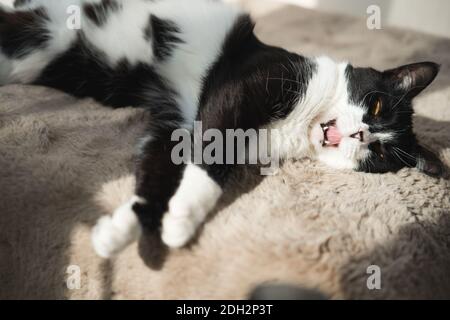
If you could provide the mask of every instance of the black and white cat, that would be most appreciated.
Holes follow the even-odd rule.
[[[430,175],[439,176],[444,168],[438,157],[418,144],[412,128],[412,100],[433,81],[439,70],[438,64],[428,62],[413,64],[382,72],[369,68],[357,68],[347,63],[337,63],[326,57],[309,58],[263,44],[254,36],[252,19],[237,8],[218,1],[208,0],[17,0],[15,9],[0,8],[0,84],[28,83],[53,87],[79,97],[92,97],[104,104],[115,108],[130,106],[146,108],[151,115],[148,134],[142,141],[136,171],[136,195],[110,216],[102,218],[93,231],[93,244],[98,254],[109,258],[137,239],[143,230],[161,230],[163,240],[169,247],[181,247],[188,243],[221,196],[228,178],[236,166],[227,164],[198,165],[190,163],[177,165],[171,160],[171,133],[178,128],[192,129],[195,120],[201,121],[204,131],[214,128],[223,132],[227,129],[277,129],[281,138],[276,141],[280,159],[313,157],[336,169],[350,169],[372,173],[394,172],[404,167],[414,167]],[[77,12],[77,7],[81,16],[80,28],[69,28],[68,12]]]

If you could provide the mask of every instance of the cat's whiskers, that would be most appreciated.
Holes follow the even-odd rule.
[[[392,150],[392,151],[395,156],[404,164],[408,167],[411,167],[411,164],[407,163],[395,149]]]
[[[299,85],[303,85],[300,82],[295,80],[283,78],[269,78],[268,76],[267,80],[281,80],[295,83]]]
[[[399,152],[400,152],[412,160],[416,160],[416,158],[412,155],[405,151],[400,148],[394,146],[393,148]]]

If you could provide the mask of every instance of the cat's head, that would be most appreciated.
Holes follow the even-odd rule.
[[[444,166],[437,156],[419,144],[413,131],[413,109],[412,102],[414,98],[433,82],[439,71],[439,66],[431,62],[424,62],[404,66],[382,72],[369,68],[357,68],[347,64],[340,65],[342,84],[336,84],[336,101],[330,101],[330,109],[313,122],[310,136],[317,158],[331,167],[351,169],[365,172],[376,173],[395,172],[405,167],[415,167],[419,170],[431,176],[441,176]]]

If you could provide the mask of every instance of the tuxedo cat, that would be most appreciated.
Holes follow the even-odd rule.
[[[436,155],[419,145],[413,132],[413,115],[412,100],[434,80],[439,70],[438,64],[427,62],[412,64],[381,72],[370,68],[359,68],[345,62],[337,63],[326,57],[309,58],[264,44],[253,34],[254,25],[250,17],[235,7],[214,0],[16,0],[16,9],[0,8],[0,83],[28,83],[56,88],[78,97],[92,97],[107,106],[115,108],[131,106],[146,109],[151,116],[146,136],[142,139],[137,163],[135,196],[109,216],[101,218],[92,234],[94,248],[101,257],[111,257],[137,239],[143,230],[151,231],[160,230],[164,242],[170,247],[181,247],[188,243],[221,196],[223,188],[236,166],[232,164],[175,164],[170,157],[176,142],[171,140],[174,130],[182,128],[192,131],[194,121],[201,121],[203,130],[216,129],[223,133],[228,129],[255,129],[264,128],[277,131],[279,137],[275,142],[280,159],[311,157],[337,169],[347,169],[372,173],[395,172],[405,167],[414,167],[432,176],[440,176],[444,167]],[[239,154],[246,153],[245,146],[234,150]],[[212,142],[204,141],[204,147]]]

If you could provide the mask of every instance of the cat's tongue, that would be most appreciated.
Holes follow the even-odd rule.
[[[342,136],[338,129],[334,126],[330,126],[327,131],[327,139],[330,145],[339,145],[342,139]]]

